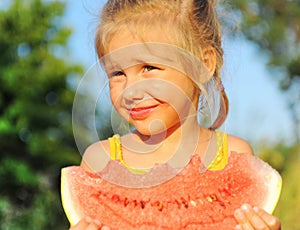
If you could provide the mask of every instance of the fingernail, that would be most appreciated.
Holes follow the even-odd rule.
[[[92,218],[88,216],[86,216],[85,219],[86,222],[91,223],[92,222]]]
[[[243,212],[244,211],[242,211],[239,209],[234,212],[235,217],[239,220],[242,220],[245,216]]]
[[[259,212],[259,208],[257,207],[253,207],[253,209],[257,214]]]
[[[100,221],[96,220],[94,220],[94,222],[97,226],[101,226],[101,225]]]
[[[250,205],[246,204],[243,204],[241,208],[245,211],[249,211],[250,209]]]
[[[106,226],[105,226],[100,229],[102,230],[110,230],[110,228]]]
[[[236,225],[235,228],[235,230],[241,230],[242,229],[240,225]]]

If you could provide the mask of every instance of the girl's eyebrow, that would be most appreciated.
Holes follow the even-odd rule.
[[[124,47],[123,47],[108,54],[102,57],[102,62],[105,63],[105,68],[108,70],[122,70],[130,67],[135,65],[144,64],[149,64],[149,63],[161,65],[175,69],[188,76],[197,83],[206,84],[211,77],[211,74],[203,62],[190,53],[178,47],[172,45],[161,43],[139,43]]]
[[[107,62],[103,62],[103,66],[107,73],[108,71],[108,73],[113,72],[119,70],[120,70],[124,69],[119,65],[117,63]]]

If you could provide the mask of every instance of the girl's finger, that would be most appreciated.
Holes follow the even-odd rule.
[[[86,229],[89,224],[89,217],[85,217],[87,218],[82,219],[75,225],[69,228],[71,229],[68,230],[75,230]]]
[[[96,230],[100,229],[101,223],[97,221],[93,221],[90,217],[86,217],[84,218],[78,222],[75,226],[71,227],[70,230]]]
[[[253,209],[256,214],[257,212],[257,214],[269,227],[269,229],[274,230],[280,230],[281,228],[281,224],[278,218],[268,213],[262,209],[257,207],[254,207]]]
[[[249,230],[255,230],[252,226],[246,215],[242,209],[237,209],[234,213],[234,215],[239,224],[240,225],[236,226],[236,229]]]
[[[250,222],[252,225],[254,229],[265,230],[270,230],[270,229],[267,223],[259,216],[257,212],[255,212],[251,206],[247,204],[244,204],[242,207],[243,210],[247,218]]]
[[[87,228],[83,230],[99,230],[100,228],[100,226],[99,226],[94,223],[90,223],[87,227]]]
[[[110,230],[110,228],[106,226],[104,226],[100,229],[103,230]]]

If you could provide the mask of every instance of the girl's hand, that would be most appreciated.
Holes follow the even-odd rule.
[[[100,222],[98,220],[94,220],[89,217],[84,217],[86,218],[81,219],[77,224],[69,228],[71,229],[68,230],[110,230],[110,228],[106,226],[102,226]]]
[[[246,204],[241,206],[241,208],[236,210],[234,214],[235,217],[239,224],[240,225],[237,225],[235,229],[238,230],[279,230],[281,229],[281,225],[279,219],[276,217],[271,215],[262,209],[256,207],[252,208],[250,205]]]

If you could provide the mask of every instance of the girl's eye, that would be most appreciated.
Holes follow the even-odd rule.
[[[111,79],[113,77],[118,77],[125,76],[125,74],[123,72],[119,71],[114,71],[116,72],[113,72],[109,75]]]
[[[144,72],[148,72],[152,70],[158,69],[158,68],[150,65],[146,65],[145,67],[144,65]]]

